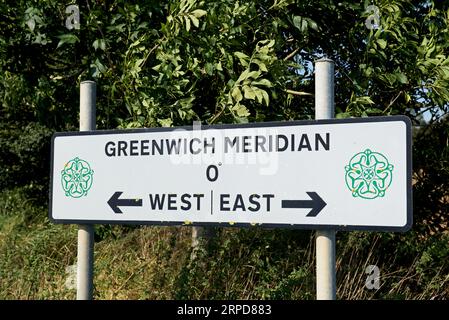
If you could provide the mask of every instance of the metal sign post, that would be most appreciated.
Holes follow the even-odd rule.
[[[336,231],[332,229],[327,230],[316,230],[316,292],[317,300],[336,300],[336,284],[335,237]],[[334,118],[334,62],[326,57],[315,62],[315,119],[329,119]]]
[[[92,224],[79,225],[78,236],[77,259],[77,300],[92,300],[93,296],[93,277],[94,255],[94,229]],[[82,81],[80,87],[80,131],[92,131],[96,129],[96,83],[92,81]]]

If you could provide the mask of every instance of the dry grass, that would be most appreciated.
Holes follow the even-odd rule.
[[[107,227],[95,245],[95,299],[315,299],[315,265],[314,238],[311,232],[302,231],[221,229],[217,238],[197,254],[197,259],[191,260],[191,229],[187,227],[147,227],[125,228],[117,226],[111,228]],[[442,234],[424,241],[412,233],[402,236],[378,233],[353,232],[337,234],[337,298],[345,299],[449,299],[449,236]],[[23,203],[22,196],[15,194],[2,194],[0,198],[0,299],[75,299],[75,290],[66,286],[68,275],[66,268],[76,262],[76,226],[53,225],[47,220],[45,209]],[[365,270],[368,265],[377,265],[380,269],[380,290],[365,289]]]

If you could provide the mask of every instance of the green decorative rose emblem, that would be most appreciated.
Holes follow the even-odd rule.
[[[354,197],[359,197],[365,199],[373,199],[385,196],[385,193],[391,184],[393,176],[393,166],[383,154],[366,149],[365,151],[358,153],[351,158],[348,165],[345,168],[345,178],[346,184]]]
[[[88,191],[91,189],[93,181],[93,171],[90,166],[88,162],[77,157],[77,158],[71,160],[66,163],[63,170],[61,172],[61,180],[62,186],[66,196],[75,198],[79,198],[87,195]]]

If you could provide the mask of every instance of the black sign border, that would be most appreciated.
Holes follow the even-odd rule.
[[[52,213],[53,176],[54,162],[54,142],[57,137],[66,136],[98,135],[111,134],[120,134],[154,132],[169,132],[181,129],[189,131],[194,131],[194,126],[164,127],[135,129],[115,130],[106,130],[63,132],[58,132],[53,135],[51,141],[50,187],[49,192],[49,218],[51,222],[58,224],[99,224],[122,225],[145,225],[168,226],[200,226],[252,228],[256,227],[269,228],[299,229],[306,230],[326,230],[349,231],[370,231],[403,232],[407,231],[412,227],[413,219],[412,174],[412,125],[411,121],[407,116],[399,115],[390,116],[358,118],[312,120],[279,121],[273,122],[261,122],[241,124],[233,124],[201,125],[201,131],[211,129],[227,129],[250,128],[276,127],[291,126],[303,126],[329,124],[361,123],[380,122],[396,122],[401,121],[405,123],[406,127],[406,145],[407,205],[407,221],[405,225],[400,227],[382,226],[337,225],[307,224],[259,224],[253,225],[249,223],[235,223],[231,225],[227,222],[194,222],[187,225],[180,221],[175,222],[116,220],[82,220],[54,219]]]

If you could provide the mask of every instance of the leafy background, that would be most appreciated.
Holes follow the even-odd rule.
[[[449,4],[442,1],[317,1],[287,0],[205,1],[185,0],[163,1],[83,1],[62,3],[55,0],[0,2],[0,190],[0,299],[37,298],[74,298],[76,293],[65,284],[69,275],[65,269],[76,262],[76,227],[50,224],[47,218],[50,136],[55,131],[77,130],[79,83],[88,79],[97,81],[97,129],[104,129],[187,125],[197,120],[205,124],[307,119],[313,119],[313,61],[325,55],[336,63],[336,118],[402,114],[409,116],[414,124],[414,225],[411,231],[401,234],[366,232],[337,233],[337,297],[344,299],[370,298],[393,299],[449,299],[448,165],[449,31]],[[312,232],[300,231],[223,228],[194,258],[190,253],[190,229],[178,227],[140,227],[96,226],[95,297],[137,299],[186,298],[249,298],[314,299],[314,245]],[[365,289],[365,268],[371,264],[379,265],[381,272],[381,289],[372,291]],[[77,3],[80,11],[80,28],[68,30],[66,6]],[[379,29],[366,28],[365,20],[372,21],[374,12],[365,9],[373,3],[379,8]]]

